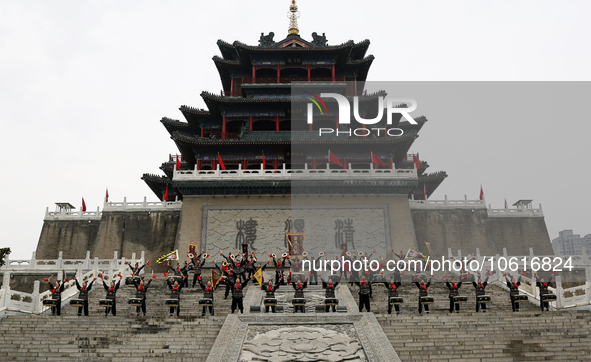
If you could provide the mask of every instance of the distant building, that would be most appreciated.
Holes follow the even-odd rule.
[[[552,240],[552,245],[555,255],[581,255],[586,248],[587,253],[591,253],[591,234],[588,234],[581,238],[580,234],[573,234],[573,230],[564,230],[559,232],[559,237]]]

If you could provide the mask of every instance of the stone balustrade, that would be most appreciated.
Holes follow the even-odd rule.
[[[521,276],[522,282],[519,291],[528,296],[531,301],[539,305],[540,301],[539,289],[536,286],[536,280],[531,271],[531,267],[527,269],[531,273],[524,275],[520,274],[519,272],[523,266],[523,258],[530,260],[535,257],[540,261],[544,258],[549,258],[553,261],[555,258],[559,257],[563,260],[570,258],[570,264],[573,268],[585,270],[585,282],[579,286],[564,288],[562,277],[558,274],[554,281],[557,287],[549,287],[548,289],[557,296],[557,301],[550,303],[550,306],[557,309],[564,309],[591,305],[591,254],[575,255],[564,255],[558,256],[554,255],[535,255],[532,247],[530,249],[530,255],[524,256],[509,256],[506,248],[503,248],[503,254],[481,256],[478,247],[475,255],[469,254],[464,257],[469,261],[473,259],[477,260],[480,264],[484,263],[481,274],[483,278],[489,276],[489,283],[494,283],[504,289],[509,290],[506,285],[506,281],[503,274],[507,274],[508,279],[513,277],[517,280]],[[490,258],[493,257],[496,262],[501,257],[508,261],[513,258],[517,261],[518,269],[514,271],[513,270],[499,271],[498,265],[492,266]],[[450,259],[463,260],[462,251],[458,250],[457,254],[453,255],[450,247],[447,254]],[[464,272],[456,272],[452,270],[451,274],[461,275]],[[494,274],[488,275],[488,270],[495,270]],[[537,272],[544,272],[542,269]],[[529,278],[527,275],[533,275]]]
[[[482,209],[486,209],[489,217],[544,217],[541,204],[540,204],[538,209],[529,208],[520,206],[514,208],[494,209],[489,204],[487,208],[485,200],[469,200],[465,194],[463,200],[449,200],[445,194],[444,200],[433,200],[429,199],[425,200],[419,200],[411,199],[409,202],[411,209],[470,209],[475,210]]]
[[[147,201],[146,196],[142,202],[128,202],[125,196],[123,202],[105,202],[104,204],[103,211],[144,211],[159,210],[176,209],[180,209],[182,205],[182,201],[174,200],[176,201],[154,201],[156,202]]]
[[[27,293],[11,290],[10,285],[11,279],[15,273],[22,275],[28,273],[37,275],[41,272],[49,275],[56,274],[59,281],[64,279],[63,272],[74,271],[77,279],[81,281],[92,280],[102,274],[110,279],[121,273],[124,278],[130,275],[131,271],[127,264],[144,263],[144,250],[138,260],[134,252],[131,259],[117,258],[119,252],[115,251],[113,259],[91,259],[88,250],[85,259],[63,259],[61,250],[58,259],[52,260],[36,260],[34,251],[31,260],[10,260],[6,257],[5,264],[0,270],[3,274],[3,282],[0,291],[0,317],[10,314],[27,313],[40,314],[49,309],[42,304],[43,300],[51,297],[51,291],[40,292],[41,281],[35,280],[33,287],[33,293]],[[72,297],[78,294],[74,279],[65,283],[65,288],[62,294],[62,306],[67,305]]]
[[[261,164],[261,169],[242,169],[240,164],[238,169],[226,170],[221,170],[218,165],[217,170],[197,170],[197,168],[190,170],[174,170],[173,181],[201,181],[224,180],[274,180],[299,181],[325,179],[351,179],[349,180],[362,179],[417,180],[417,174],[415,169],[374,169],[372,164],[370,169],[354,169],[350,168],[344,169],[311,169],[307,168],[301,169],[287,169],[284,163],[281,169],[263,169]]]
[[[444,200],[433,200],[429,199],[425,200],[417,200],[413,199],[409,200],[410,205],[411,209],[421,209],[423,208],[427,209],[450,208],[478,209],[486,209],[486,204],[484,200],[469,200],[466,195],[465,195],[463,200],[449,200],[446,194]]]

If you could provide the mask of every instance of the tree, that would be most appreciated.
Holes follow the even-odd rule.
[[[0,251],[0,267],[2,267],[3,266],[5,261],[5,257],[9,255],[11,252],[10,248],[1,248]]]

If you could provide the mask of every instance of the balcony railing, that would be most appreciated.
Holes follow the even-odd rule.
[[[218,165],[217,170],[174,170],[173,181],[200,181],[223,180],[311,180],[325,179],[336,180],[340,179],[353,180],[376,179],[417,180],[417,172],[413,169],[374,169],[373,166],[369,169],[353,169],[349,168],[345,169],[288,169],[287,169],[284,163],[281,169],[263,169],[261,164],[261,169],[242,169],[240,164],[238,169],[228,170],[221,170]]]
[[[313,77],[309,79],[305,77],[282,77],[278,79],[277,77],[272,77],[270,78],[242,78],[242,84],[287,84],[293,82],[326,82],[330,83],[333,82],[333,77]],[[345,77],[335,77],[334,82],[344,82],[346,81]]]

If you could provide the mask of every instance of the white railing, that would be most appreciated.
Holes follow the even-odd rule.
[[[488,217],[544,217],[541,204],[539,205],[539,209],[534,209],[523,207],[500,209],[492,209],[490,205],[487,208],[485,200],[469,200],[465,194],[463,200],[449,200],[445,194],[444,200],[417,200],[413,199],[409,200],[409,204],[412,209],[463,209],[487,209]]]
[[[174,170],[173,180],[178,181],[200,181],[223,180],[267,180],[272,179],[293,180],[324,179],[392,179],[417,180],[417,174],[415,169],[374,169],[372,164],[370,169],[352,169],[350,167],[346,169],[307,169],[307,165],[305,169],[286,169],[285,163],[281,169],[263,169],[261,164],[261,169],[242,169],[240,164],[238,169],[228,170],[222,170],[218,167],[214,170],[197,170],[197,168],[190,170]]]
[[[123,202],[104,202],[103,211],[138,211],[142,210],[147,211],[175,210],[180,209],[182,205],[182,201],[177,200],[173,201],[147,201],[146,196],[142,202],[128,202],[125,196]],[[102,217],[102,213],[98,206],[96,211],[88,211],[84,212],[80,211],[67,211],[63,209],[60,211],[50,212],[48,207],[46,210],[44,221],[61,220],[100,220]]]
[[[182,201],[174,200],[176,201],[158,201],[152,202],[147,201],[146,196],[142,202],[128,202],[125,196],[123,202],[105,202],[104,204],[103,211],[127,211],[150,210],[157,210],[176,209],[180,209],[182,205]]]
[[[71,263],[64,263],[63,259],[49,261],[45,259],[45,263],[39,264],[29,261],[15,260],[1,268],[3,272],[3,284],[0,290],[0,317],[10,313],[41,314],[50,308],[43,305],[43,300],[51,297],[51,291],[40,292],[41,281],[34,281],[33,293],[28,293],[11,290],[10,285],[11,271],[22,275],[28,272],[38,274],[40,272],[55,273],[58,281],[64,279],[63,271],[76,270],[76,278],[80,284],[84,281],[90,281],[102,274],[110,279],[121,273],[124,278],[131,275],[131,270],[126,264],[144,264],[144,253],[142,250],[140,259],[135,259],[135,252],[130,259],[123,258],[117,259],[117,251],[112,259],[89,259],[89,252],[87,252],[87,259],[70,259]],[[62,306],[68,305],[70,299],[78,294],[75,280],[66,281],[62,295]],[[57,265],[63,265],[58,270]],[[94,284],[96,288],[100,284]]]
[[[516,261],[519,268],[522,268],[524,258],[530,260],[535,257],[541,262],[542,259],[547,257],[553,260],[558,256],[554,255],[535,255],[532,248],[530,248],[530,255],[524,256],[509,256],[505,247],[502,255],[498,254],[494,256],[481,256],[478,247],[475,255],[469,254],[463,258],[462,253],[459,249],[457,255],[453,255],[451,249],[448,249],[448,258],[456,260],[464,260],[465,257],[469,261],[474,259],[478,261],[480,266],[484,262],[482,277],[487,277],[487,270],[493,270],[497,272],[489,276],[489,283],[493,283],[506,290],[510,289],[506,286],[505,273],[510,280],[513,276],[516,280],[521,277],[522,283],[519,291],[528,296],[532,302],[539,305],[540,301],[539,289],[536,286],[536,279],[528,276],[519,274],[519,272],[510,270],[502,271],[498,270],[498,265],[492,266],[490,258],[493,257],[496,263],[501,257],[508,261],[512,259]],[[557,302],[551,302],[550,306],[557,309],[563,309],[591,305],[591,255],[585,254],[584,255],[560,256],[563,260],[570,257],[570,264],[574,268],[585,269],[585,283],[579,286],[564,289],[561,275],[557,275],[554,281],[557,287],[548,287],[548,290],[557,296]],[[452,273],[459,275],[464,272],[454,272],[452,269]]]
[[[539,209],[535,209],[523,207],[510,208],[500,209],[493,209],[489,206],[488,213],[489,217],[543,217],[542,205],[540,203]]]
[[[32,259],[12,260],[6,257],[4,266],[0,270],[1,271],[34,272],[32,271],[77,271],[80,264],[83,269],[92,269],[96,268],[103,269],[111,264],[116,268],[121,267],[122,263],[133,261],[134,263],[144,260],[144,252],[142,251],[139,259],[136,259],[136,254],[132,253],[132,259],[118,258],[118,252],[115,250],[113,259],[106,259],[90,258],[90,251],[86,251],[86,259],[63,259],[63,251],[59,251],[57,259],[36,259],[36,252],[32,252]]]
[[[428,208],[426,209],[435,208],[457,208],[480,209],[485,209],[486,205],[485,200],[469,200],[466,195],[465,195],[463,200],[449,200],[446,194],[444,200],[418,200],[410,199],[409,202],[411,208]]]
[[[46,211],[44,220],[53,220],[57,219],[62,220],[68,219],[69,220],[100,220],[102,215],[100,211],[98,206],[96,211],[84,211],[86,212],[78,211],[67,211],[63,209],[60,211],[50,212],[48,207]]]

